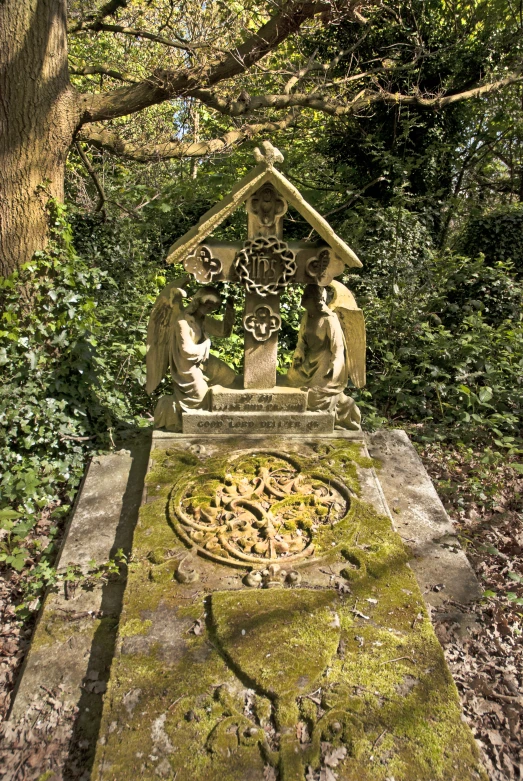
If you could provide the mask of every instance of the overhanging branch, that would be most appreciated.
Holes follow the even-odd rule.
[[[328,9],[330,4],[316,0],[287,0],[277,13],[255,33],[222,57],[207,65],[175,71],[165,70],[156,72],[148,79],[138,84],[103,94],[81,96],[84,108],[81,124],[115,118],[133,113],[166,100],[187,94],[190,90],[201,87],[208,87],[240,74],[247,70],[300,28],[303,23],[317,14]]]
[[[293,107],[310,108],[334,116],[343,116],[352,115],[378,104],[411,106],[420,110],[439,110],[459,102],[483,96],[514,84],[523,82],[523,74],[514,73],[505,78],[449,95],[430,97],[392,93],[382,90],[372,91],[365,89],[352,98],[345,101],[333,99],[332,95],[315,93],[304,93],[259,95],[250,96],[244,90],[238,100],[227,99],[208,89],[191,89],[187,94],[204,103],[209,107],[225,115],[233,117],[244,116],[261,109],[288,109]]]
[[[160,160],[204,157],[212,154],[223,153],[243,142],[261,133],[272,133],[287,129],[295,123],[296,118],[293,114],[281,120],[262,123],[252,123],[226,133],[220,137],[206,141],[190,142],[170,142],[151,144],[137,144],[125,141],[116,134],[102,127],[94,127],[80,131],[79,138],[82,142],[87,142],[100,149],[104,149],[121,157],[144,163]]]
[[[196,48],[205,46],[207,44],[193,44],[179,40],[173,40],[151,32],[134,28],[126,27],[126,26],[96,21],[92,23],[83,24],[73,32],[90,31],[100,32],[101,31],[117,33],[148,40],[161,44],[165,46],[180,49],[186,51],[192,51]]]
[[[134,83],[138,83],[141,81],[130,74],[118,72],[107,65],[92,65],[94,66],[76,67],[72,66],[69,70],[71,75],[89,76],[92,75],[104,75],[119,81]]]

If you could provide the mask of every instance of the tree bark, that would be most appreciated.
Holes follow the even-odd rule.
[[[49,228],[47,208],[50,197],[63,201],[65,163],[79,120],[78,95],[68,82],[66,0],[2,0],[0,7],[0,275],[7,275],[32,257],[34,252],[46,246]]]

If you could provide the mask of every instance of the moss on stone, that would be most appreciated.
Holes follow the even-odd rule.
[[[328,588],[243,589],[239,579],[228,581],[234,570],[216,563],[208,579],[180,586],[173,578],[176,566],[189,552],[175,534],[169,509],[191,481],[193,500],[210,505],[217,486],[231,469],[252,476],[276,454],[241,454],[230,461],[231,448],[204,459],[173,449],[153,451],[148,485],[154,500],[143,506],[136,531],[121,624],[119,650],[113,665],[102,725],[105,744],[98,744],[93,778],[108,779],[176,777],[178,781],[236,781],[240,779],[262,781],[267,762],[278,767],[279,781],[304,781],[307,765],[319,769],[321,743],[347,747],[347,756],[335,769],[339,781],[381,781],[393,777],[398,781],[485,780],[469,728],[461,720],[459,699],[425,609],[414,575],[406,565],[408,554],[387,519],[359,499],[358,469],[370,468],[375,463],[361,455],[360,444],[334,439],[281,461],[322,480],[342,480],[353,494],[347,514],[338,523],[321,525],[315,536],[315,554],[327,564],[308,562],[305,569],[328,566],[346,578],[351,593],[340,595]],[[296,737],[296,722],[306,722],[311,740],[302,745]]]
[[[138,635],[146,635],[152,624],[152,620],[142,620],[134,618],[127,621],[120,626],[119,635],[122,638]]]
[[[301,589],[284,591],[266,590],[215,592],[211,598],[213,631],[222,651],[239,675],[249,680],[254,688],[273,698],[294,698],[311,688],[336,651],[339,640],[339,623],[335,618],[337,596],[334,591]],[[306,653],[299,652],[306,648]]]

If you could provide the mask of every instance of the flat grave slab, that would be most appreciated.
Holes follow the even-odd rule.
[[[355,778],[386,780],[486,779],[471,732],[462,720],[458,696],[430,622],[421,592],[430,603],[442,597],[430,587],[444,582],[447,599],[476,600],[479,588],[430,480],[403,431],[386,431],[365,437],[344,431],[334,437],[191,437],[155,432],[143,499],[135,532],[125,595],[119,582],[47,597],[10,718],[20,717],[41,685],[51,689],[62,683],[66,700],[80,706],[73,750],[93,779],[161,778],[347,780]],[[139,440],[129,453],[98,457],[90,466],[59,564],[104,560],[120,546],[129,551],[142,491],[148,444]],[[217,494],[226,498],[219,506],[232,516],[217,519],[214,514]],[[365,444],[381,461],[372,463]],[[276,519],[268,527],[262,510]]]
[[[364,441],[339,437],[326,440],[277,438],[198,440],[175,436],[154,439],[145,497],[136,531],[115,656],[111,671],[92,778],[107,779],[141,778],[290,780],[342,779],[484,779],[473,737],[462,719],[457,691],[447,668],[413,572],[408,565],[409,554],[395,530]]]

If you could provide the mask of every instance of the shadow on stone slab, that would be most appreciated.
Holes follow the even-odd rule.
[[[119,622],[127,580],[125,572],[120,578],[106,583],[103,587],[100,611],[102,618],[93,638],[86,675],[82,684],[82,692],[78,705],[78,712],[75,723],[68,758],[64,768],[64,779],[89,778],[93,764],[103,708],[103,697],[109,678],[114,654]],[[150,431],[144,436],[137,436],[133,442],[125,442],[124,447],[131,452],[132,462],[123,499],[121,512],[110,554],[111,560],[120,549],[127,555],[131,552],[134,532],[142,500],[144,481],[148,465],[151,442]]]

